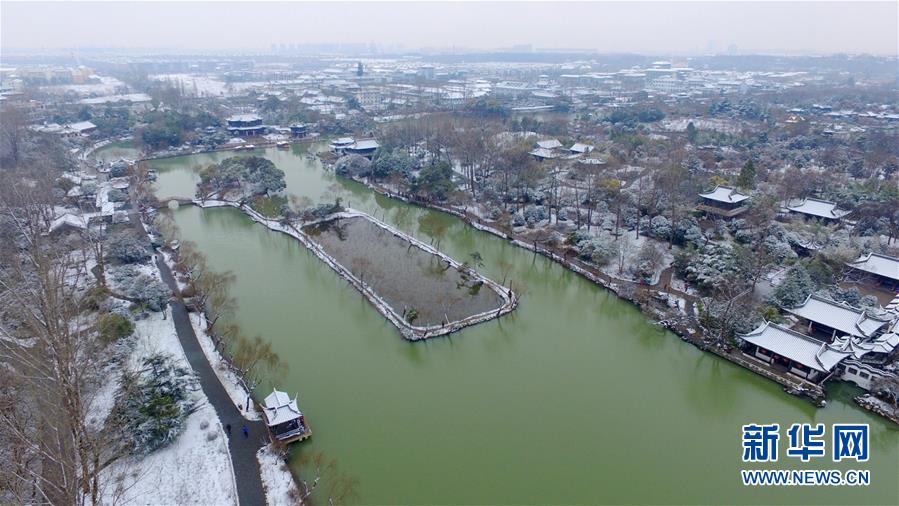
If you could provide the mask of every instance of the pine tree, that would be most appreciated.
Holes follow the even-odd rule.
[[[741,170],[736,184],[742,189],[755,189],[756,170],[752,161],[753,160],[748,160]]]

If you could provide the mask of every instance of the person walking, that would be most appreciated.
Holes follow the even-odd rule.
[[[246,439],[247,437],[248,439],[249,431],[249,430],[246,424],[244,424],[242,428],[242,431]]]

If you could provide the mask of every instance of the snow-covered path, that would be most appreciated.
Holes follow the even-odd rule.
[[[268,435],[263,422],[246,420],[235,406],[206,357],[194,332],[187,309],[179,299],[175,298],[170,303],[172,318],[185,355],[198,377],[200,384],[210,403],[218,414],[223,424],[232,426],[231,432],[228,436],[228,444],[237,485],[239,503],[244,506],[265,504],[265,495],[261,479],[259,462],[256,455],[259,449],[268,442]],[[164,282],[177,294],[177,283],[160,254],[156,260]],[[249,436],[245,437],[240,433],[243,426],[249,428]]]
[[[234,404],[206,357],[195,333],[186,306],[177,295],[170,300],[169,305],[176,333],[186,358],[196,375],[203,391],[224,426],[231,425],[231,432],[227,434],[229,450],[237,488],[238,501],[241,506],[262,505],[267,504],[260,472],[260,465],[257,456],[258,450],[268,443],[269,436],[265,425],[260,421],[246,420]],[[162,255],[158,253],[155,257],[155,262],[164,283],[176,294],[180,294],[178,284]],[[132,210],[129,214],[130,222],[136,231],[150,238],[136,210]],[[248,436],[241,435],[244,425],[248,430]]]

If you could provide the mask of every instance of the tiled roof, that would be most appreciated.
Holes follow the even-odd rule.
[[[272,426],[278,425],[295,419],[303,415],[296,405],[296,399],[291,400],[286,392],[274,390],[264,400],[264,412],[266,419],[267,425]]]
[[[889,278],[895,280],[899,280],[899,258],[889,256],[875,253],[870,253],[866,256],[861,257],[853,262],[849,262],[847,265],[860,270]]]
[[[873,316],[866,311],[854,308],[848,305],[815,295],[810,295],[802,304],[787,311],[803,318],[836,330],[844,334],[862,337],[870,337],[890,321],[885,318]]]
[[[830,372],[843,359],[853,354],[851,351],[840,351],[822,342],[815,339],[770,322],[765,323],[750,333],[738,336],[743,340],[810,368],[822,372]]]
[[[790,211],[813,216],[831,219],[838,219],[850,213],[848,211],[837,209],[836,203],[813,198],[808,198],[803,200],[797,205],[786,207]]]
[[[716,186],[716,188],[710,192],[701,194],[700,197],[720,202],[731,203],[739,203],[749,198],[749,196],[738,192],[735,188],[727,186]]]

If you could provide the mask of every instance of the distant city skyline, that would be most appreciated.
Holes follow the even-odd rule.
[[[0,46],[5,50],[103,48],[148,49],[178,51],[257,50],[315,44],[360,44],[390,52],[426,49],[468,51],[518,48],[550,49],[571,48],[602,53],[627,52],[649,54],[766,53],[793,54],[869,53],[883,55],[897,55],[897,2],[654,2],[550,3],[535,2],[453,3],[383,2],[347,3],[141,2],[4,2],[0,3]]]

